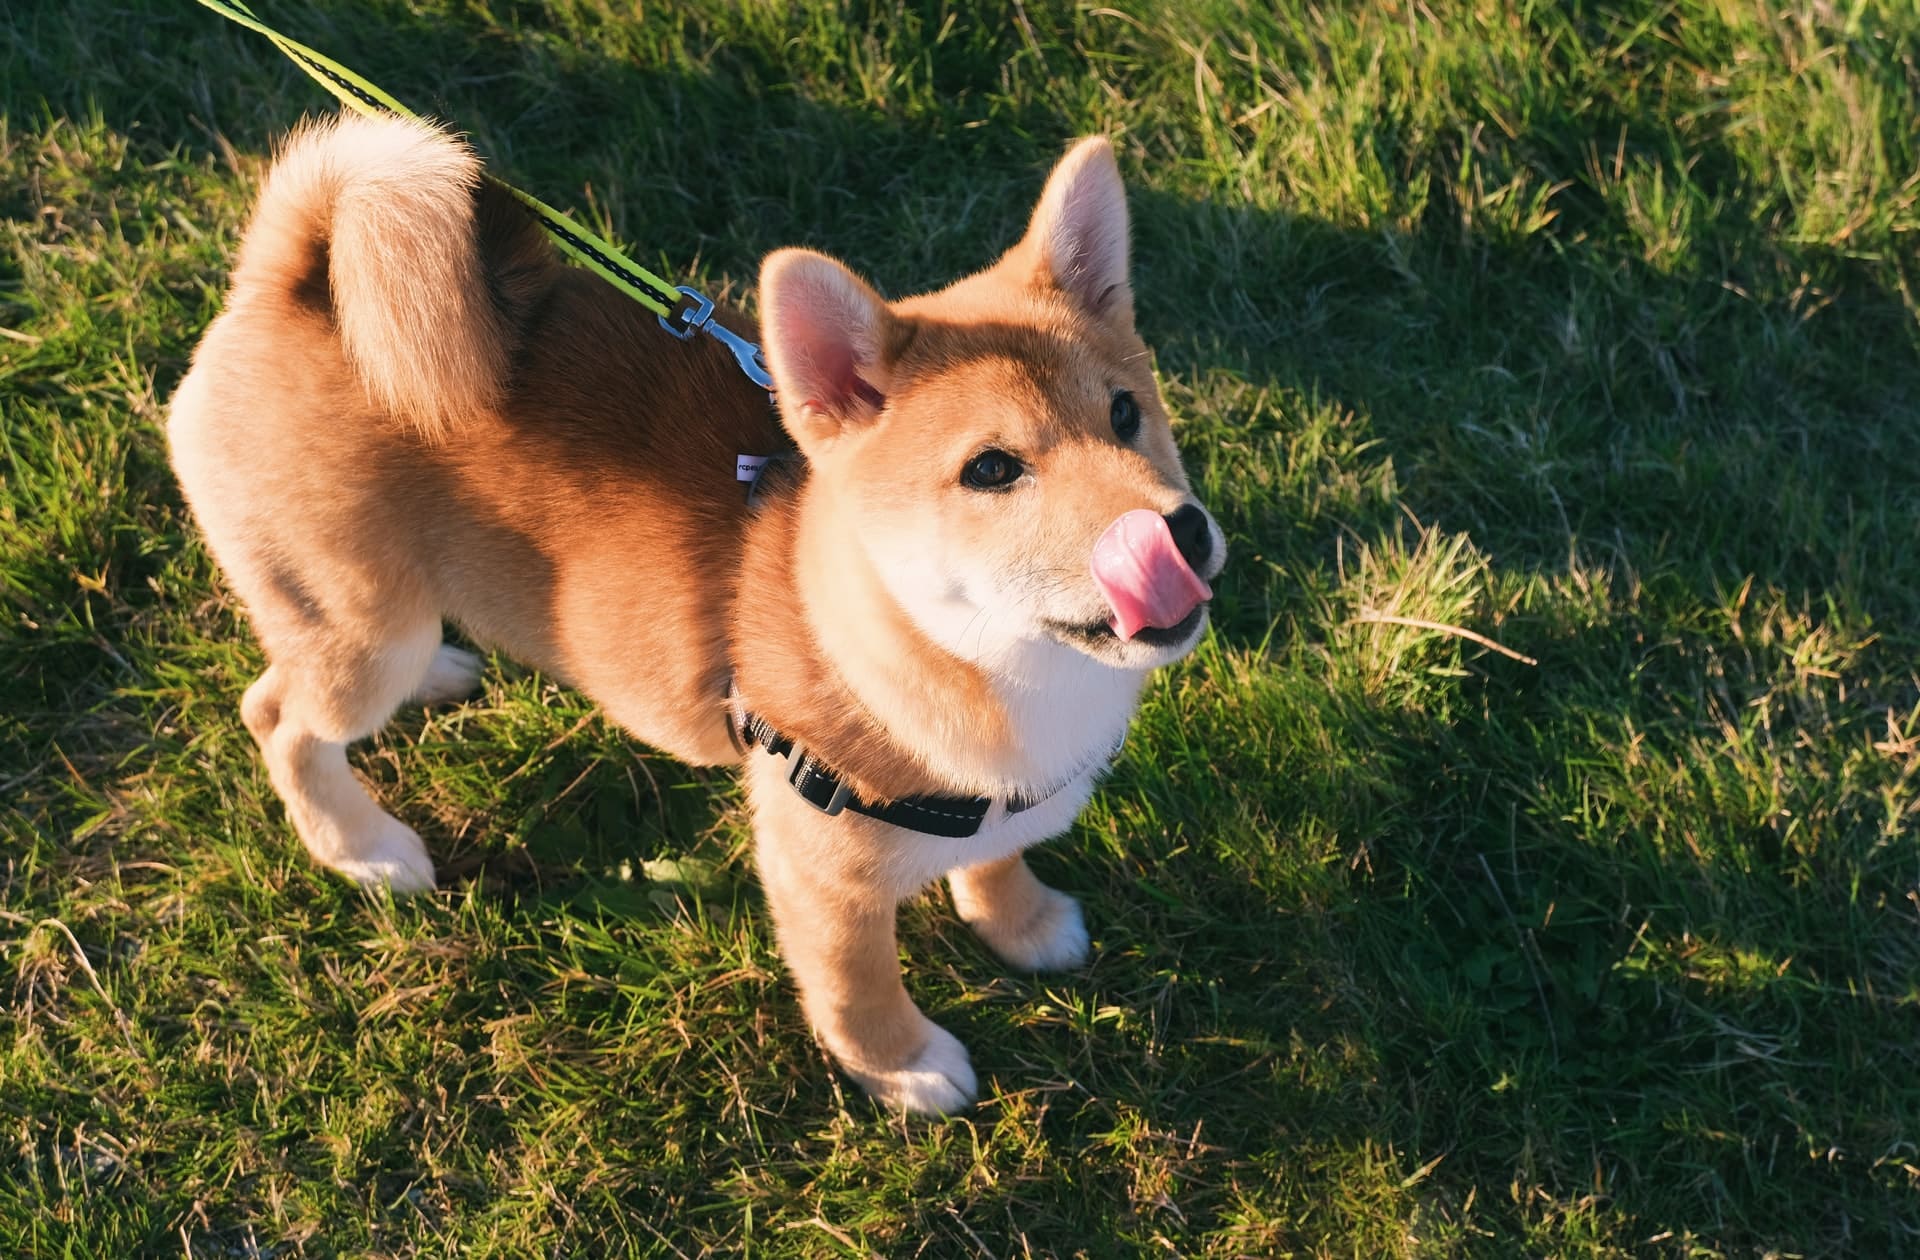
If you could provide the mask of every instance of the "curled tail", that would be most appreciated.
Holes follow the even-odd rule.
[[[265,291],[331,315],[348,360],[374,402],[430,439],[443,437],[463,415],[493,407],[501,393],[511,350],[511,330],[493,300],[476,238],[475,195],[481,181],[479,160],[463,142],[420,119],[347,115],[302,126],[287,142],[268,175],[233,278],[236,296]]]

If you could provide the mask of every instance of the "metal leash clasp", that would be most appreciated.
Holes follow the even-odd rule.
[[[658,316],[661,327],[677,338],[688,341],[698,331],[704,330],[730,351],[740,369],[754,384],[771,393],[773,389],[773,381],[766,365],[760,346],[741,337],[712,319],[714,303],[703,294],[689,287],[680,286],[676,289],[688,301],[669,314]]]

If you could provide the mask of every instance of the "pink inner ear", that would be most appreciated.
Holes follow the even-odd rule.
[[[1112,154],[1105,146],[1084,141],[1057,166],[1037,209],[1032,231],[1042,243],[1043,254],[1052,282],[1090,313],[1106,317],[1124,303],[1130,305],[1128,286],[1129,223],[1124,190]]]
[[[862,301],[860,292],[837,284],[839,275],[805,276],[789,290],[786,300],[772,312],[768,333],[776,340],[776,367],[797,396],[806,399],[806,406],[827,415],[841,415],[858,402],[877,407],[882,400],[878,391],[860,375],[862,353],[871,353],[873,311]]]
[[[809,321],[793,333],[793,338],[798,344],[811,389],[819,403],[836,411],[851,394],[850,381],[857,379],[851,349],[844,340],[834,337],[832,329],[814,321]]]
[[[878,410],[884,403],[884,396],[859,374],[852,347],[845,341],[832,337],[832,330],[815,325],[807,328],[798,339],[806,356],[802,370],[810,387],[807,405],[830,414],[841,414],[857,401]]]

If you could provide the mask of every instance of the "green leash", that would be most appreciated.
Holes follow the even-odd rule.
[[[638,265],[616,247],[527,192],[490,176],[486,178],[521,202],[566,254],[654,313],[666,330],[684,341],[702,329],[729,348],[744,374],[769,392],[774,388],[759,347],[712,321],[713,303],[694,289],[672,285]],[[411,118],[419,116],[381,88],[350,69],[266,25],[240,0],[197,0],[201,5],[267,38],[296,65],[349,108],[368,116],[388,113]]]

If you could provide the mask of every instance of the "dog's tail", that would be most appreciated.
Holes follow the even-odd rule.
[[[466,414],[493,407],[502,389],[511,350],[510,329],[492,299],[476,237],[475,207],[480,161],[463,142],[427,122],[394,116],[347,115],[305,125],[287,141],[267,178],[235,271],[234,293],[268,292],[330,315],[348,358],[371,400],[430,439],[442,438]]]

